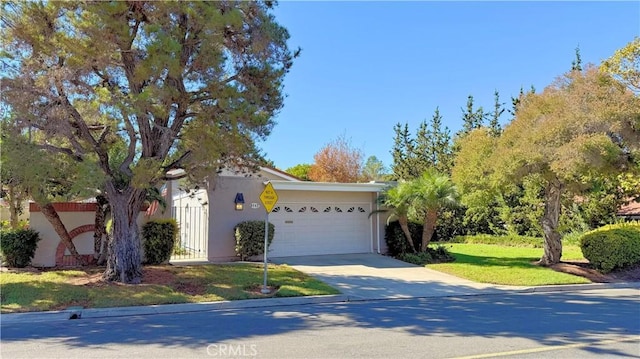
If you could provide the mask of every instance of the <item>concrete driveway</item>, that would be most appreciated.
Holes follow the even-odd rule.
[[[296,269],[317,278],[338,289],[345,295],[353,299],[380,299],[434,297],[466,295],[475,295],[502,292],[499,288],[492,285],[478,283],[400,261],[386,256],[375,254],[348,254],[346,255],[329,255],[271,258],[274,263],[287,264]]]

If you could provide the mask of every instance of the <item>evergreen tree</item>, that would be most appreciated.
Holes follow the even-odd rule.
[[[501,126],[499,122],[500,117],[505,110],[503,106],[504,104],[500,102],[499,96],[499,92],[495,89],[494,96],[494,110],[491,118],[489,122],[489,132],[492,137],[497,137],[501,134],[502,130]]]
[[[581,67],[582,62],[580,53],[580,49],[581,48],[577,47],[575,49],[575,58],[572,62],[572,65],[571,70],[574,71],[582,71],[582,65]]]

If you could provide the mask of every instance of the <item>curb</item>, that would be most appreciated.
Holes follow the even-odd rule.
[[[520,293],[535,293],[558,292],[575,291],[586,290],[609,289],[640,289],[640,282],[617,282],[615,283],[600,283],[578,284],[557,285],[551,286],[547,286],[527,287],[516,289],[517,288],[510,289],[515,292]]]
[[[456,294],[444,296],[431,296],[384,298],[370,298],[354,296],[338,295],[273,298],[212,302],[172,304],[128,307],[98,308],[71,307],[65,310],[57,311],[17,313],[0,315],[0,324],[64,321],[75,319],[94,319],[116,317],[199,312],[222,310],[230,310],[246,308],[256,308],[337,303],[417,299],[451,297],[482,296],[535,293],[546,293],[576,291],[606,289],[640,289],[640,282],[621,282],[617,283],[598,283],[529,287],[512,287],[502,286],[488,287],[491,291],[465,294]]]
[[[74,319],[93,319],[115,317],[166,314],[171,314],[220,310],[229,310],[245,308],[254,308],[332,303],[348,302],[349,298],[344,295],[328,295],[324,296],[291,297],[212,302],[170,304],[142,306],[104,308],[93,308],[71,307],[65,310],[56,311],[4,314],[0,315],[0,324],[34,322],[64,321]]]

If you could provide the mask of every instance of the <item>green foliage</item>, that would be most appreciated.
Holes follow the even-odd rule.
[[[39,233],[31,229],[20,229],[16,230],[5,230],[0,232],[0,251],[4,260],[8,266],[21,268],[29,265],[34,255],[37,248],[37,244],[40,240]]]
[[[542,248],[544,242],[541,237],[535,237],[515,235],[504,235],[500,236],[484,234],[476,235],[457,236],[450,241],[454,243],[481,244],[520,247]]]
[[[373,181],[379,181],[383,180],[386,175],[386,169],[382,161],[381,161],[375,156],[371,156],[367,158],[362,169],[362,180],[366,182]]]
[[[144,257],[144,263],[152,265],[165,263],[169,260],[176,245],[179,232],[178,224],[175,219],[160,219],[150,221],[144,224],[142,230]]]
[[[442,124],[442,118],[437,107],[432,118],[428,123],[426,120],[420,124],[416,133],[415,137],[412,137],[407,124],[403,126],[399,123],[394,126],[395,137],[392,152],[393,163],[391,168],[393,172],[392,178],[396,180],[409,180],[420,177],[424,172],[430,169],[446,174],[450,173],[453,162],[453,149],[451,137],[449,129]]]
[[[395,257],[405,253],[411,253],[412,251],[407,241],[398,221],[392,221],[385,228],[385,239],[388,254]],[[422,225],[417,223],[409,222],[409,229],[415,248],[420,248],[422,229]]]
[[[237,257],[238,256],[243,260],[247,260],[252,257],[264,254],[265,225],[264,221],[246,221],[238,224],[234,229],[236,244],[235,249]],[[275,230],[275,226],[270,222],[268,225],[268,242],[267,246],[269,246],[273,240]]]
[[[468,233],[470,227],[464,222],[465,218],[465,208],[460,206],[457,206],[449,208],[442,208],[438,213],[437,225],[432,241],[448,241],[456,236]]]
[[[618,269],[623,269],[627,267],[640,264],[640,225],[636,224],[619,224],[617,225],[612,225],[597,229],[586,234],[581,238],[580,243],[583,254],[593,266],[605,273]]]
[[[601,71],[608,73],[614,76],[620,81],[629,87],[633,91],[640,92],[640,37],[635,37],[634,39],[621,49],[616,50],[614,54],[603,62],[600,68]]]
[[[418,253],[403,253],[397,256],[396,258],[402,261],[418,265],[425,265],[429,263],[432,263],[433,259],[429,252],[420,252]]]
[[[405,262],[414,264],[419,265],[423,265],[437,263],[443,263],[455,261],[455,257],[451,254],[449,252],[445,246],[438,245],[434,248],[430,247],[424,252],[412,253],[403,253],[399,254],[396,258]]]
[[[4,220],[0,221],[0,231],[4,231],[12,229],[11,226],[11,222],[8,220]],[[29,227],[29,221],[27,220],[19,220],[18,223],[17,228],[12,228],[15,229],[28,229]]]
[[[288,173],[301,179],[306,181],[310,181],[308,175],[311,168],[311,164],[299,164],[284,170]]]

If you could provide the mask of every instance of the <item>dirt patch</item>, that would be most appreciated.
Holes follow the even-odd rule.
[[[625,270],[604,274],[592,268],[588,261],[584,260],[580,261],[576,260],[577,261],[561,261],[560,263],[550,266],[550,268],[556,271],[566,273],[583,277],[595,283],[635,282],[640,281],[640,266],[633,267]]]

